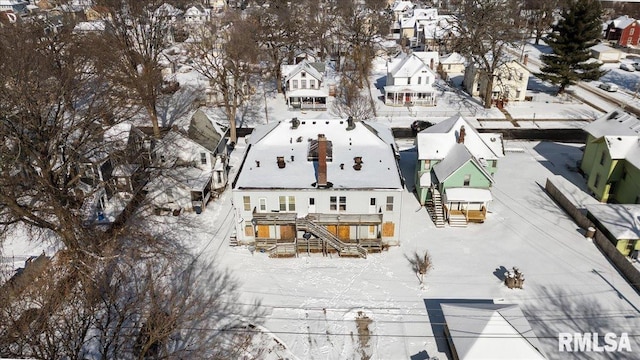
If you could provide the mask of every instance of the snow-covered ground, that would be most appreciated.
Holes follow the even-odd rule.
[[[193,234],[206,234],[192,238],[195,251],[232,271],[241,284],[242,302],[249,304],[258,299],[266,312],[264,326],[287,347],[278,354],[305,359],[331,359],[360,358],[361,347],[354,319],[360,311],[371,319],[369,342],[363,351],[376,359],[394,359],[428,355],[446,359],[449,353],[442,337],[442,319],[439,303],[486,300],[520,305],[543,345],[543,350],[550,359],[567,359],[567,353],[558,353],[558,332],[634,333],[640,326],[640,298],[597,249],[542,189],[548,175],[559,174],[576,183],[583,180],[573,169],[581,153],[577,145],[545,142],[508,142],[505,147],[524,151],[508,153],[500,162],[487,221],[483,224],[472,224],[467,228],[435,228],[424,208],[420,207],[412,192],[404,191],[400,246],[364,259],[338,258],[304,254],[297,258],[273,259],[262,253],[253,253],[249,247],[228,247],[228,239],[232,225],[230,193],[226,193],[201,215],[193,215]],[[426,278],[426,287],[421,287],[408,259],[425,250],[430,251],[435,267]],[[416,153],[410,142],[401,143],[401,164],[411,190]],[[501,273],[517,265],[526,277],[524,290],[511,290],[502,284]],[[241,141],[230,160],[236,170],[244,146]],[[640,349],[640,343],[632,339],[632,349]],[[610,359],[625,358],[618,354]]]
[[[267,358],[331,359],[364,358],[370,355],[372,359],[424,359],[449,357],[446,342],[442,337],[441,303],[470,300],[483,300],[519,304],[526,315],[550,359],[572,358],[558,351],[558,332],[607,332],[636,334],[640,326],[640,298],[597,249],[542,189],[548,175],[559,174],[578,184],[584,180],[573,169],[581,154],[578,145],[544,142],[508,142],[504,147],[523,151],[510,152],[500,160],[487,221],[464,228],[436,228],[412,194],[416,150],[410,141],[401,143],[401,163],[407,183],[403,201],[400,246],[364,259],[325,257],[314,255],[285,259],[272,259],[247,247],[228,247],[234,220],[229,188],[200,215],[188,214],[180,216],[191,223],[190,227],[175,230],[187,234],[194,252],[233,272],[239,283],[243,303],[249,304],[258,299],[267,313],[263,318],[264,331],[281,344],[270,348]],[[389,107],[379,102],[377,121],[396,127],[407,126],[416,119],[439,120],[460,112],[475,125],[490,128],[512,126],[497,109],[485,110],[474,100],[453,90],[441,92],[437,107]],[[561,101],[543,92],[545,84],[535,83],[535,101],[509,105],[506,109],[526,127],[582,127],[585,121],[558,121],[562,119],[593,119],[601,113],[573,100]],[[327,112],[287,111],[283,96],[267,88],[257,87],[257,96],[240,112],[240,125],[249,126],[280,120],[331,117]],[[204,82],[193,73],[179,73],[177,77],[183,87],[173,100],[159,109],[166,125],[187,125],[191,95],[202,90]],[[15,256],[17,267],[25,256],[53,252],[30,240],[25,234],[18,234],[5,244],[3,256]],[[426,278],[426,287],[421,287],[409,261],[412,256],[426,250],[430,252],[435,266]],[[511,290],[502,284],[501,273],[517,265],[525,275],[524,290]],[[358,336],[355,319],[363,315],[371,319],[369,338]],[[240,140],[231,157],[232,175],[238,168],[246,145]],[[372,78],[372,85],[383,76],[383,62],[378,62]],[[632,349],[640,352],[640,343],[632,337]],[[219,109],[208,109],[213,116],[223,118]],[[616,354],[608,358],[623,359],[625,354]]]

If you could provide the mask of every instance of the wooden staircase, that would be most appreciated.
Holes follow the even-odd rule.
[[[467,220],[464,214],[450,214],[449,219],[449,225],[452,227],[467,227]]]
[[[320,239],[324,241],[338,252],[339,256],[358,256],[363,258],[367,258],[368,251],[358,244],[348,244],[343,242],[324,227],[304,218],[295,219],[297,229],[306,231],[313,234]]]
[[[443,208],[442,203],[441,196],[439,192],[436,188],[432,186],[430,190],[431,192],[431,200],[427,204],[427,209],[436,227],[440,228],[445,227],[445,221]]]

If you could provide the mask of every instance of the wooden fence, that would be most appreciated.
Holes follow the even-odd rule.
[[[613,244],[599,228],[593,238],[595,243],[600,250],[614,266],[627,280],[632,287],[640,294],[640,271],[633,266],[625,256],[621,254]],[[548,178],[545,187],[546,192],[573,218],[577,225],[584,229],[595,228],[598,227],[564,195]]]

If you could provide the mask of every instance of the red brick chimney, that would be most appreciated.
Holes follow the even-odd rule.
[[[465,128],[463,124],[460,129],[458,139],[458,143],[464,143],[465,135]]]
[[[317,187],[327,187],[327,143],[326,138],[324,134],[318,134],[318,172]]]

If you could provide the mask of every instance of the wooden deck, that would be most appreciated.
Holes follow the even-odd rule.
[[[483,223],[486,219],[486,208],[482,207],[484,208],[481,210],[450,210],[449,213],[451,215],[462,215],[466,217],[468,222],[476,222]]]

